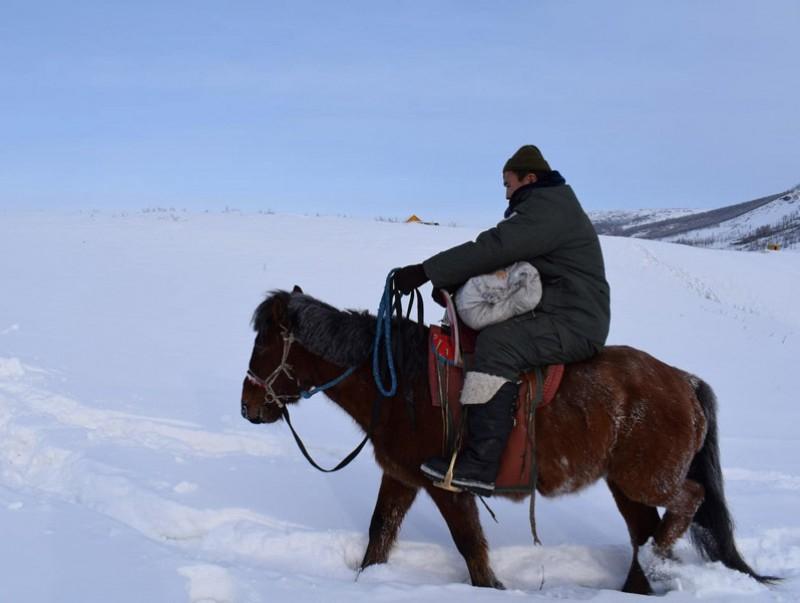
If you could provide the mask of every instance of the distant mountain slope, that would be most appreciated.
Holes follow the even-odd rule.
[[[669,241],[697,246],[729,249],[760,250],[772,243],[784,248],[800,249],[800,185],[791,190],[746,202],[708,211],[678,210],[640,210],[613,212],[594,212],[590,216],[598,232],[602,234]]]
[[[676,219],[701,212],[701,210],[691,209],[638,209],[634,210],[610,210],[590,212],[589,215],[599,234],[623,236],[634,236],[627,233],[631,230],[652,224]]]

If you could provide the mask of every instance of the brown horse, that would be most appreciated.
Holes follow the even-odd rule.
[[[735,545],[731,520],[724,498],[719,457],[714,393],[703,380],[630,347],[612,346],[590,360],[568,366],[555,401],[539,410],[536,421],[538,492],[547,497],[575,492],[604,478],[626,522],[633,547],[632,561],[623,591],[648,594],[652,590],[637,558],[637,550],[652,537],[657,551],[667,556],[673,543],[691,526],[692,540],[702,555],[766,583],[773,579],[756,573],[742,558]],[[357,367],[354,372],[326,393],[367,432],[375,399],[379,397],[369,360],[376,328],[376,318],[364,312],[340,311],[295,289],[292,293],[277,291],[260,304],[253,317],[256,339],[242,393],[242,415],[252,423],[272,423],[283,416],[283,405],[297,402],[301,391],[332,381],[348,367]],[[384,472],[369,530],[369,542],[360,568],[387,561],[402,521],[421,487],[427,491],[445,519],[457,548],[466,562],[473,586],[503,588],[492,570],[474,496],[468,493],[456,494],[434,487],[418,468],[425,459],[442,453],[442,413],[431,405],[427,377],[427,330],[411,321],[394,322],[393,331],[403,357],[396,359],[401,386],[396,397],[382,400],[371,435],[375,458]],[[408,412],[407,399],[412,398],[414,413]],[[656,507],[666,508],[662,518]]]

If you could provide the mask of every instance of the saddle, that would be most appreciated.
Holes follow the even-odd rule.
[[[564,364],[548,366],[544,369],[538,367],[523,375],[515,410],[515,422],[503,455],[495,487],[496,493],[530,493],[535,486],[536,478],[534,438],[536,409],[550,403],[555,396],[564,372]],[[460,394],[463,386],[465,366],[468,370],[474,351],[478,333],[459,323],[458,347],[450,326],[431,326],[429,338],[429,382],[432,404],[441,409],[443,429],[442,455],[449,458],[455,450],[462,448],[462,406],[460,402]],[[460,356],[464,361],[458,362]]]

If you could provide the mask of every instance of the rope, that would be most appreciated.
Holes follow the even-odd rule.
[[[395,294],[399,303],[401,295],[394,290],[392,281],[397,268],[389,271],[378,311],[376,334],[373,347],[373,377],[380,394],[373,402],[370,422],[363,440],[341,461],[333,468],[327,469],[322,467],[314,461],[291,422],[288,406],[282,404],[282,415],[290,430],[301,452],[311,465],[320,471],[328,473],[338,471],[354,460],[372,436],[379,419],[381,406],[380,399],[394,396],[397,391],[397,376],[391,344],[392,299]],[[319,386],[315,386],[308,390],[302,390],[299,395],[305,399],[335,386],[349,377],[358,368],[355,365],[336,378]],[[382,339],[385,343],[386,360],[390,377],[390,388],[385,388],[380,377],[379,353]],[[416,290],[418,301],[418,321],[422,325],[423,315],[421,294]],[[286,362],[289,347],[285,346],[283,362],[277,371],[290,369]],[[409,315],[413,304],[413,292],[408,311]],[[398,315],[402,316],[401,307]]]
[[[397,268],[390,271],[386,279],[384,291],[379,306],[377,316],[376,333],[373,348],[373,376],[378,390],[383,397],[388,398],[395,396],[397,392],[397,377],[391,345],[391,329],[393,286],[392,281]],[[380,375],[380,349],[382,339],[384,342],[387,366],[391,383],[387,389],[384,385]]]
[[[354,449],[334,467],[329,469],[324,468],[315,462],[308,451],[301,438],[292,425],[289,413],[288,406],[284,406],[282,410],[282,416],[289,427],[298,447],[303,455],[312,466],[318,470],[325,473],[330,473],[338,471],[350,464],[358,455],[371,437],[378,420],[380,412],[380,408],[379,399],[376,399],[373,405],[369,427],[365,436],[355,449]]]
[[[495,514],[488,504],[485,500],[483,496],[476,494],[477,497],[481,502],[489,513],[494,522],[499,524],[499,522]]]
[[[441,295],[446,299],[446,313],[450,327],[454,343],[454,357],[453,362],[455,366],[463,367],[461,355],[460,332],[458,321],[458,315],[452,297],[445,289],[441,290]]]
[[[393,278],[396,268],[389,272],[379,306],[377,317],[376,333],[373,345],[373,376],[377,387],[381,395],[386,398],[394,396],[397,391],[397,376],[391,344],[391,325],[392,309],[391,304],[394,291],[392,284]],[[352,366],[338,377],[324,384],[300,392],[301,398],[307,399],[316,394],[336,386],[355,372],[357,366]],[[380,377],[380,362],[379,353],[381,340],[385,340],[385,345],[387,364],[390,376],[390,388],[385,388]],[[413,305],[413,295],[408,309],[409,314]]]
[[[542,403],[545,377],[541,367],[536,365],[535,370],[535,377],[536,381],[534,394],[530,401],[529,417],[528,436],[532,441],[531,452],[532,456],[531,461],[531,491],[529,511],[529,519],[531,531],[535,545],[543,544],[539,538],[536,524],[535,513],[536,494],[538,478],[538,468],[536,456],[535,420],[537,407]],[[528,383],[530,397],[530,382],[529,385]]]

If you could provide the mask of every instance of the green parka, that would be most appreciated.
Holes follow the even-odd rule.
[[[609,286],[606,280],[603,257],[597,234],[570,186],[564,184],[544,187],[533,184],[517,189],[508,205],[512,213],[495,227],[481,233],[474,242],[468,242],[435,255],[423,263],[425,273],[436,287],[451,289],[458,287],[471,277],[496,271],[518,261],[528,261],[539,270],[543,288],[542,300],[534,312],[550,315],[559,330],[564,329],[599,346],[604,344],[608,334],[610,318]]]

